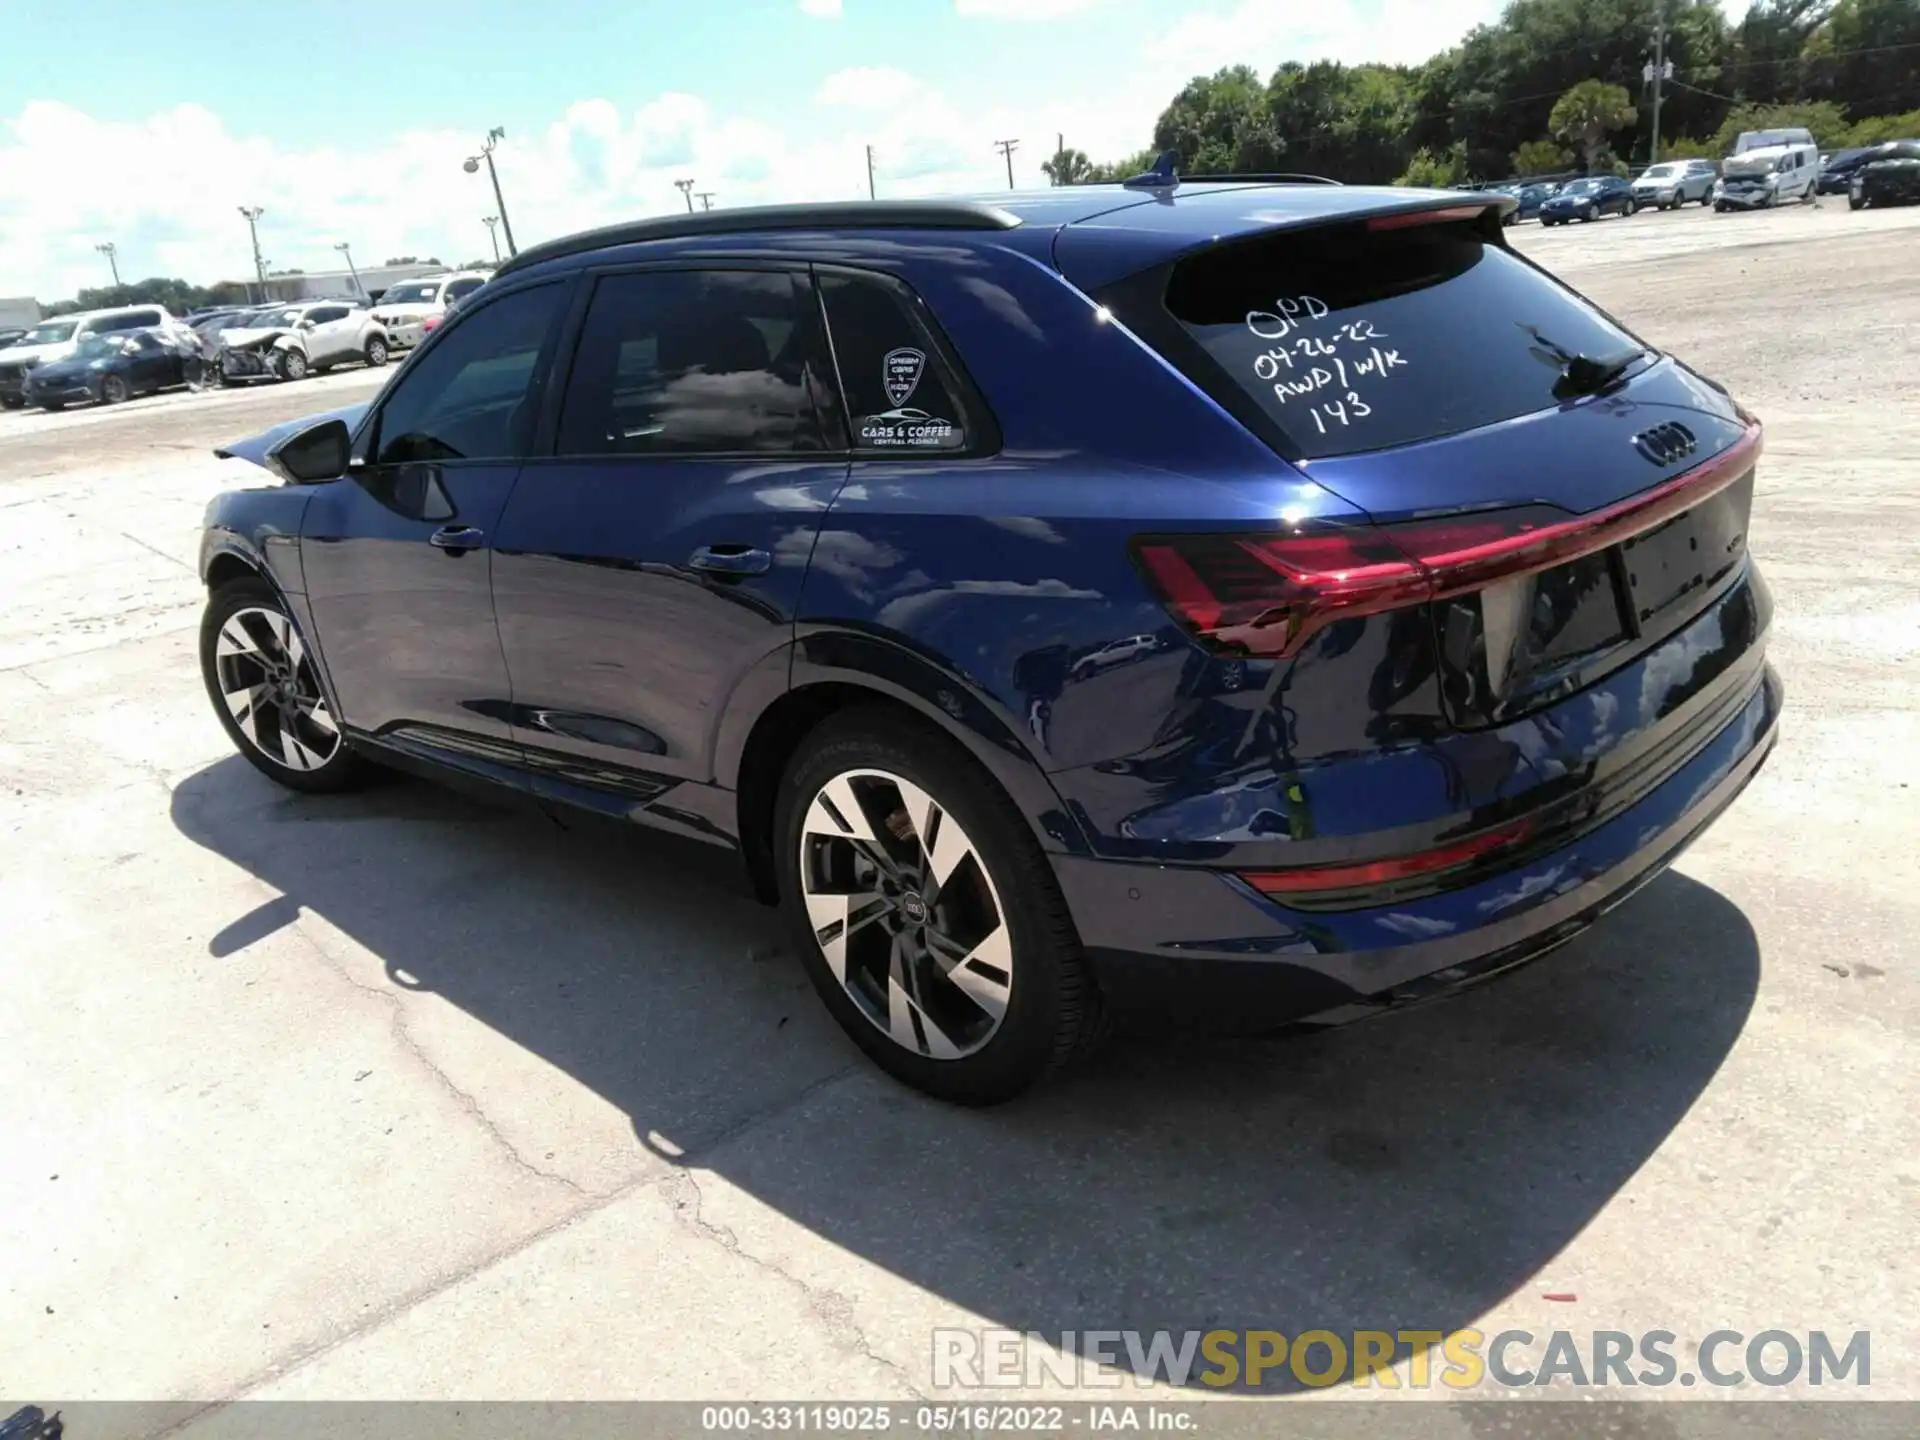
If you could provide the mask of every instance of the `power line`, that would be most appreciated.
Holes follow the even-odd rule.
[[[1019,139],[1003,139],[995,142],[994,148],[1005,156],[1009,190],[1014,189],[1014,182],[1012,164],[1012,153],[1020,143]]]

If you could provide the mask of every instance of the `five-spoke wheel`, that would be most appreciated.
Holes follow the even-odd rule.
[[[774,828],[778,882],[809,974],[837,1021],[867,1054],[896,1077],[942,1098],[980,1105],[1009,1099],[1091,1047],[1101,1030],[1097,996],[1052,870],[1025,821],[981,764],[935,730],[883,711],[854,711],[831,718],[806,738],[783,780]]]
[[[242,756],[276,781],[296,789],[325,791],[344,788],[358,778],[356,758],[347,748],[298,629],[276,593],[264,581],[246,580],[218,589],[210,599],[202,623],[201,656],[204,679],[217,714]]]

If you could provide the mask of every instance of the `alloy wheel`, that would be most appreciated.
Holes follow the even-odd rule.
[[[1012,951],[1004,907],[981,854],[955,817],[921,787],[886,770],[860,769],[843,772],[822,786],[808,805],[800,833],[799,873],[810,927],[834,978],[866,1019],[905,1050],[933,1060],[957,1060],[979,1051],[995,1036],[1005,1018],[1014,980]]]
[[[221,625],[215,648],[215,669],[222,700],[241,735],[265,759],[291,770],[309,772],[324,768],[339,752],[341,737],[297,630],[286,615],[261,606],[238,609]]]

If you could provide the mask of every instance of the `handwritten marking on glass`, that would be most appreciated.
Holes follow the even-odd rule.
[[[1397,349],[1373,343],[1391,338],[1365,318],[1339,322],[1311,334],[1303,333],[1304,325],[1329,318],[1329,307],[1315,296],[1276,298],[1273,309],[1247,312],[1247,329],[1260,340],[1279,341],[1253,357],[1253,371],[1259,380],[1270,383],[1280,405],[1333,390],[1338,398],[1313,399],[1307,408],[1319,434],[1327,434],[1329,421],[1345,427],[1373,413],[1360,390],[1361,381],[1375,381],[1410,363]]]

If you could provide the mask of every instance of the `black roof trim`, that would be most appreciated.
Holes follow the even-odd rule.
[[[496,268],[495,279],[546,261],[620,245],[692,236],[826,228],[847,229],[927,229],[1004,230],[1020,226],[1021,218],[1004,209],[981,202],[931,201],[843,202],[742,207],[627,222],[578,233],[529,247]]]
[[[1187,174],[1180,177],[1182,183],[1308,184],[1338,186],[1344,183],[1330,178],[1305,173],[1265,172],[1230,172],[1211,174]]]

